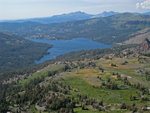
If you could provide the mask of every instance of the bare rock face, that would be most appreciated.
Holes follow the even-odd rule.
[[[141,52],[145,52],[150,50],[150,41],[146,38],[142,43],[139,48],[139,49]]]

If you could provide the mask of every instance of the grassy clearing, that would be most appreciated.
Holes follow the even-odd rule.
[[[146,105],[150,105],[150,102],[141,102],[141,99],[139,95],[141,94],[141,91],[126,85],[122,82],[118,80],[109,73],[109,71],[106,71],[103,73],[96,69],[80,69],[82,70],[75,71],[65,74],[66,75],[67,75],[63,81],[62,82],[66,85],[70,85],[74,90],[72,91],[72,95],[74,96],[78,94],[85,95],[86,95],[91,98],[94,98],[99,101],[103,100],[105,104],[110,105],[115,107],[115,109],[115,110],[112,110],[112,113],[118,113],[122,112],[123,113],[128,111],[126,110],[116,110],[118,108],[120,108],[121,103],[125,103],[130,106],[135,103],[139,107]],[[124,89],[116,90],[112,90],[105,87],[101,87],[101,81],[96,77],[99,76],[105,81],[109,78],[113,81],[119,86],[123,86],[126,88]],[[76,113],[94,113],[91,111],[82,111],[81,108],[74,109],[78,112]],[[137,100],[131,101],[130,98],[132,96],[136,96],[137,98]],[[94,112],[96,112],[95,110]],[[100,85],[97,85],[98,84]]]
[[[133,78],[134,79],[130,79],[131,82],[136,83],[140,83],[144,86],[150,88],[149,83],[146,79],[147,78],[143,75],[137,74],[136,73],[137,70],[146,68],[150,67],[146,62],[146,64],[140,63],[139,63],[137,58],[127,59],[123,58],[125,59],[120,58],[116,58],[112,60],[107,60],[103,59],[98,61],[97,65],[102,67],[112,72],[118,72],[124,74]],[[129,62],[128,63],[124,65],[121,64],[125,61]],[[117,65],[116,67],[111,66],[112,63]]]
[[[83,110],[80,108],[76,108],[74,109],[75,113],[104,113],[106,112],[101,112],[94,110]]]
[[[48,112],[41,112],[36,110],[35,105],[33,105],[31,106],[29,111],[31,112],[29,113],[50,113]],[[53,113],[54,113],[54,112],[53,111]]]
[[[36,72],[37,73],[32,74],[32,76],[27,77],[27,79],[22,80],[18,83],[21,85],[27,84],[32,80],[33,80],[37,78],[42,78],[47,77],[49,72],[60,71],[64,69],[66,67],[64,66],[66,65],[62,64],[57,65],[59,64],[54,64],[50,65],[47,67],[41,70]]]
[[[134,83],[140,83],[144,86],[148,86],[149,82],[145,82],[144,77],[136,74],[136,70],[144,66],[139,63],[138,63],[136,59],[125,59],[122,61],[118,58],[119,59],[111,60],[102,60],[96,61],[96,63],[98,67],[92,68],[77,69],[73,69],[68,72],[64,72],[60,74],[63,75],[57,80],[62,83],[65,86],[71,86],[71,94],[67,95],[74,98],[78,98],[78,94],[83,95],[81,96],[86,96],[91,99],[95,99],[98,102],[103,101],[105,105],[110,106],[109,110],[103,111],[99,111],[95,109],[90,105],[86,105],[84,106],[88,108],[88,110],[82,110],[81,105],[77,105],[74,109],[75,113],[106,113],[110,112],[115,113],[126,113],[131,112],[126,109],[122,110],[120,107],[122,103],[126,103],[127,106],[131,106],[136,103],[136,107],[140,108],[146,105],[150,107],[150,102],[148,101],[141,101],[141,97],[142,93],[141,91],[137,89],[127,85],[122,81],[124,80],[119,80],[116,75],[112,75],[112,72],[117,72],[125,74],[128,76],[132,77],[131,81]],[[28,83],[32,80],[39,77],[47,77],[48,72],[51,71],[55,71],[64,69],[65,65],[58,65],[54,64],[40,71],[35,73],[30,77],[20,82],[22,85],[26,83]],[[120,88],[115,90],[110,89],[107,87],[102,85],[103,81],[104,82],[109,85],[108,78]],[[34,113],[40,113],[38,112],[37,112],[34,106],[31,106],[30,110]],[[98,68],[99,66],[105,69],[103,73],[99,68]],[[124,65],[121,63],[125,61],[128,61],[128,64]],[[111,62],[117,65],[117,67],[111,66]],[[136,98],[135,100],[131,100],[132,95],[133,96],[137,97]],[[150,95],[145,94],[146,97],[150,98]]]

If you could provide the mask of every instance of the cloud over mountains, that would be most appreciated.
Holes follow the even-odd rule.
[[[150,9],[150,0],[146,0],[142,2],[138,2],[136,5],[137,10],[139,8],[146,9]]]

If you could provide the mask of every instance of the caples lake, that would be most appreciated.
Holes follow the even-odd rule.
[[[86,38],[77,38],[70,40],[54,40],[38,39],[32,39],[26,38],[26,39],[36,42],[45,43],[53,45],[53,47],[49,49],[48,48],[48,52],[49,54],[44,55],[41,59],[34,61],[37,63],[41,63],[48,60],[53,59],[54,59],[58,56],[69,52],[83,50],[97,49],[100,48],[100,49],[105,48],[110,48],[111,46],[112,45],[108,45],[94,41],[91,40]]]

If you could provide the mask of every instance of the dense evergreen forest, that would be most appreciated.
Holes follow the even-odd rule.
[[[35,43],[19,37],[15,35],[11,34],[7,32],[0,32],[0,71],[6,71],[15,69],[19,69],[33,65],[34,65],[34,60],[37,59],[41,58],[44,55],[42,54],[46,54],[48,48],[52,47],[52,46],[47,44]]]

